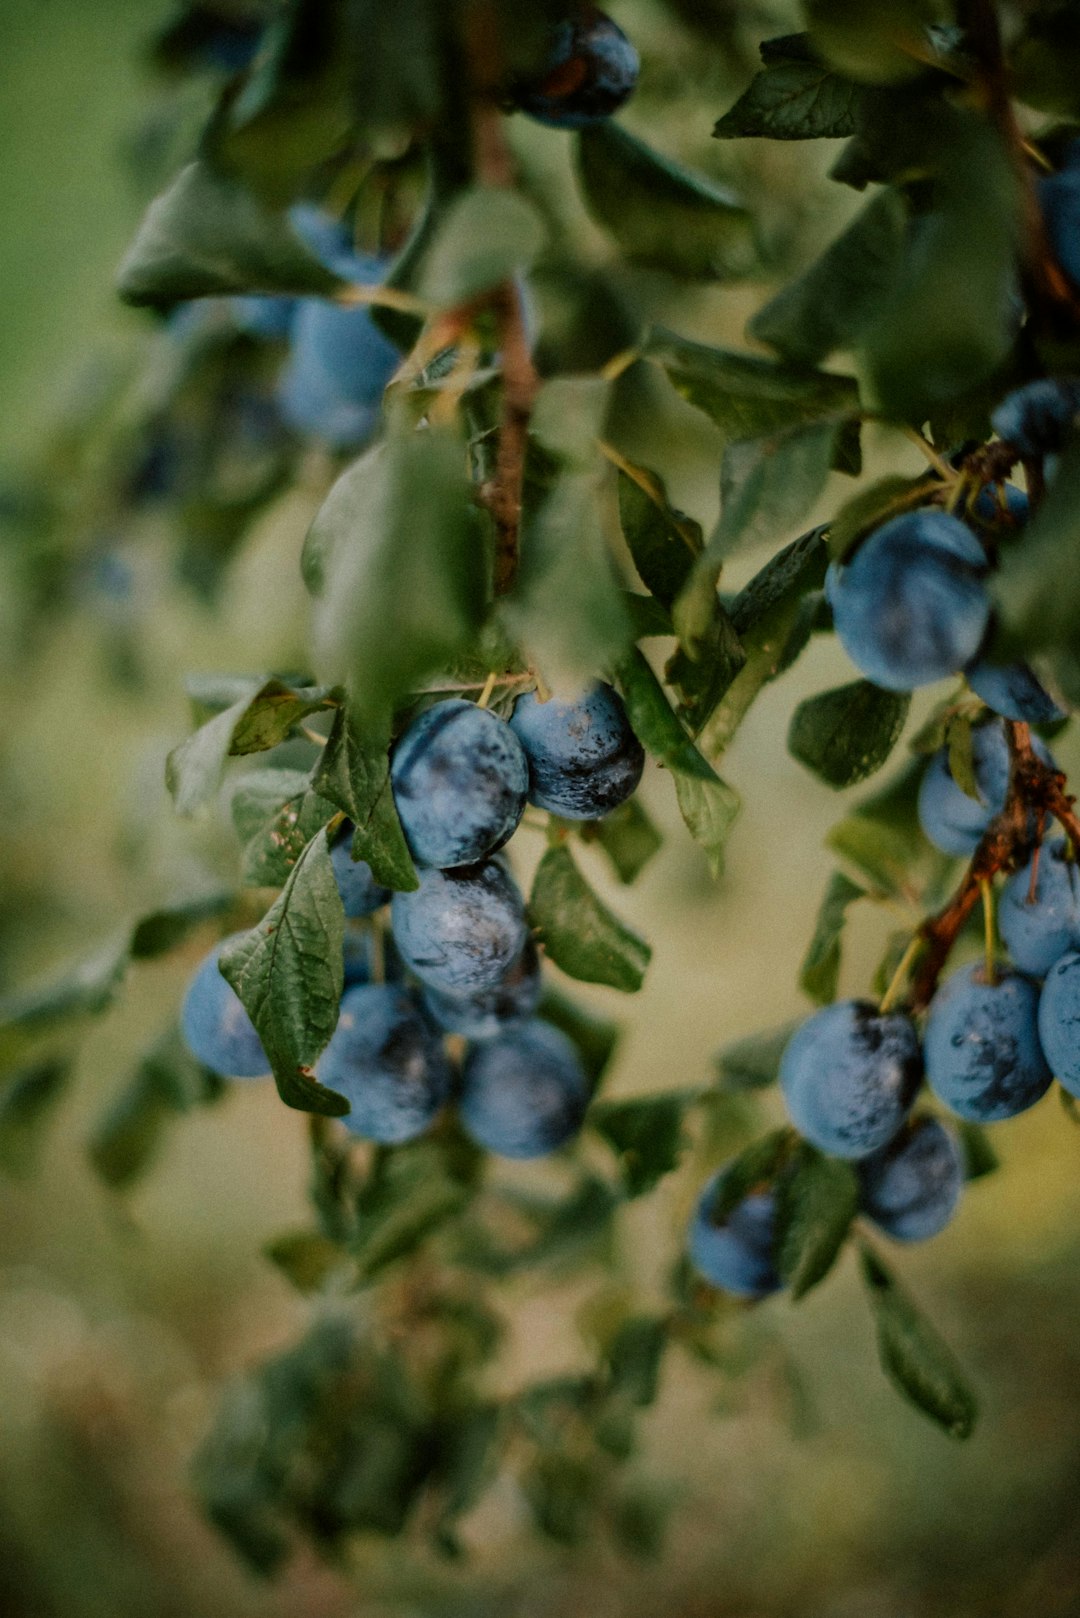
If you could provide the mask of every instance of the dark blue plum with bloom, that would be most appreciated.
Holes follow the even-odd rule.
[[[1042,1047],[1053,1074],[1070,1094],[1080,1098],[1080,951],[1073,949],[1062,956],[1049,971],[1041,993],[1038,1012],[1038,1027]]]
[[[563,701],[552,697],[543,702],[532,692],[517,699],[510,723],[528,758],[530,802],[565,819],[599,819],[627,800],[638,786],[644,767],[644,752],[631,727],[623,701],[611,686],[596,682],[579,700]]]
[[[471,995],[451,995],[428,987],[424,988],[422,997],[425,1008],[435,1025],[444,1032],[461,1036],[473,1041],[490,1039],[532,1018],[538,1008],[543,986],[538,952],[532,940],[528,939],[520,956],[514,961],[494,987]]]
[[[990,622],[990,601],[985,582],[988,558],[977,536],[959,520],[938,509],[923,509],[896,518],[874,531],[833,577],[829,591],[836,630],[845,650],[863,675],[885,689],[908,691],[962,671],[979,652]]]
[[[1052,1077],[1040,1042],[1037,1024],[1039,993],[1034,983],[1016,971],[999,970],[990,982],[984,964],[978,963],[957,969],[937,991],[929,1009],[924,1044],[927,1079],[934,1094],[958,1116],[970,1122],[985,1123],[1011,1118],[1033,1106],[1048,1090]]]
[[[998,907],[998,928],[1015,967],[1030,975],[1043,978],[1065,953],[1080,946],[1080,873],[1064,839],[1054,839],[1040,846],[1036,867],[1034,854],[1003,886]]]
[[[218,969],[220,956],[241,934],[234,934],[222,940],[203,960],[190,982],[182,1004],[180,1021],[184,1039],[191,1053],[207,1067],[222,1075],[240,1078],[262,1077],[270,1073],[271,1066],[255,1028],[237,994]]]
[[[423,869],[417,891],[394,894],[391,910],[394,939],[405,965],[427,986],[452,995],[470,995],[496,988],[525,947],[527,932],[522,894],[504,864],[498,858],[475,867],[446,871]]]
[[[957,1212],[965,1179],[965,1158],[954,1131],[935,1118],[923,1117],[912,1120],[887,1147],[858,1164],[862,1210],[884,1232],[897,1241],[914,1242],[930,1239],[944,1229]]]
[[[536,1020],[469,1048],[463,1065],[459,1109],[462,1125],[472,1140],[489,1151],[511,1159],[532,1159],[550,1154],[569,1141],[581,1128],[589,1100],[589,1087],[576,1046],[562,1031],[543,1021]]]
[[[1003,725],[998,720],[975,727],[972,732],[972,762],[978,798],[969,797],[952,777],[947,748],[943,747],[933,755],[920,783],[918,813],[921,826],[928,839],[943,852],[959,858],[973,853],[990,822],[1004,807],[1008,789],[1010,762],[1008,743]],[[1052,755],[1039,738],[1033,738],[1036,755],[1047,765],[1053,765]]]
[[[846,1159],[860,1159],[883,1147],[899,1130],[913,1102],[923,1074],[918,1037],[910,1018],[900,1013],[882,1013],[870,1002],[846,1000],[819,1010],[798,1028],[784,1050],[778,1078],[790,1118],[804,1138],[823,1152]]]
[[[391,895],[389,890],[379,885],[366,861],[352,859],[351,848],[354,829],[351,824],[347,823],[331,848],[330,857],[346,918],[355,919],[368,917],[389,902]]]
[[[771,1190],[754,1191],[746,1197],[720,1222],[715,1219],[713,1211],[729,1165],[725,1165],[706,1184],[699,1198],[688,1235],[688,1251],[691,1264],[707,1282],[737,1297],[759,1299],[777,1291],[783,1286],[773,1258],[776,1221],[775,1198]]]
[[[419,1137],[427,1130],[449,1098],[453,1076],[441,1042],[423,1017],[414,993],[395,985],[362,985],[347,989],[342,999],[338,1025],[317,1066],[319,1081],[348,1098],[352,1110],[342,1121],[353,1134],[383,1144],[400,1144]]]
[[[1010,720],[1034,724],[1049,724],[1058,722],[1066,717],[1065,712],[1056,702],[1027,663],[996,664],[985,658],[978,660],[967,669],[966,676],[969,686],[995,713]]]
[[[1072,426],[1080,411],[1080,378],[1055,377],[1037,379],[1011,392],[992,414],[991,420],[995,433],[1014,446],[1020,454],[1034,459],[1061,451]],[[1080,176],[1073,176],[1069,190],[1080,209]],[[1080,211],[1074,249],[1077,263],[1080,268]]]
[[[580,129],[610,117],[630,97],[636,86],[640,65],[638,53],[626,35],[610,17],[589,4],[579,8],[579,16],[562,21],[554,32],[547,58],[534,78],[516,83],[512,96],[518,108],[543,124],[562,129]]]
[[[459,698],[433,704],[410,725],[392,753],[391,780],[395,803],[410,850],[418,864],[444,869],[476,864],[499,849],[516,830],[524,810],[529,781],[528,765],[522,747],[510,727],[491,711]]]

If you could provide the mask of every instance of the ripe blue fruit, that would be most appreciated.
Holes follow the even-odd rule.
[[[459,995],[469,995],[495,988],[524,948],[527,934],[523,901],[515,881],[499,860],[460,870],[422,869],[417,891],[394,894],[391,913],[394,938],[404,962],[423,983],[439,991]]]
[[[971,799],[954,780],[949,767],[948,750],[943,748],[933,755],[920,783],[918,814],[924,834],[940,850],[954,856],[966,856],[974,851],[992,818],[1003,809],[1007,795],[1010,763],[1008,745],[1002,723],[993,720],[972,730],[973,769],[980,797]],[[1052,757],[1043,743],[1036,737],[1033,742],[1035,752],[1044,763],[1053,764]]]
[[[441,1043],[422,1016],[414,994],[395,985],[363,985],[348,989],[342,998],[338,1025],[316,1068],[320,1081],[349,1099],[352,1111],[342,1120],[349,1130],[362,1138],[385,1144],[400,1144],[422,1135],[448,1100],[452,1073]]]
[[[396,745],[391,762],[391,781],[395,803],[411,853],[419,864],[445,869],[475,864],[499,849],[517,829],[525,806],[529,775],[525,754],[510,727],[495,714],[461,698],[436,703],[413,722]]]
[[[527,1021],[535,1014],[541,997],[542,983],[539,959],[535,944],[529,938],[522,953],[493,988],[469,996],[451,995],[425,986],[422,997],[425,1008],[438,1028],[474,1041],[494,1038],[511,1027]]]
[[[1009,393],[992,415],[991,422],[995,432],[1003,439],[1014,445],[1020,454],[1032,458],[1060,452],[1074,420],[1080,412],[1080,378],[1045,378],[1033,381]]]
[[[1058,960],[1048,973],[1039,1002],[1038,1027],[1042,1047],[1051,1069],[1062,1086],[1074,1096],[1080,1097],[1080,952],[1072,949]]]
[[[464,1061],[459,1108],[461,1121],[468,1135],[483,1148],[507,1158],[529,1159],[551,1154],[579,1131],[589,1102],[588,1084],[576,1047],[562,1031],[542,1021],[535,1020],[470,1048]]]
[[[741,1201],[720,1224],[714,1221],[713,1208],[729,1165],[723,1166],[706,1184],[699,1198],[688,1235],[689,1258],[694,1267],[708,1282],[735,1296],[757,1299],[781,1289],[782,1283],[773,1259],[776,1215],[775,1197],[771,1191],[753,1192]]]
[[[978,963],[955,971],[935,995],[928,1015],[924,1044],[928,1083],[940,1100],[959,1116],[971,1122],[991,1122],[1009,1118],[1034,1105],[1049,1087],[1051,1077],[1037,1031],[1038,991],[1028,979],[1011,970],[1000,971],[994,983],[986,981],[984,967]]]
[[[990,620],[990,602],[984,581],[988,558],[975,534],[956,518],[936,509],[923,509],[896,518],[874,531],[839,571],[830,589],[836,632],[853,662],[868,679],[889,690],[910,690],[956,673],[977,656]]]
[[[1016,525],[1023,525],[1029,514],[1029,500],[1027,494],[1014,484],[1005,483],[1000,486],[992,484],[982,488],[974,501],[973,512],[990,525],[1008,518]],[[1004,500],[1004,512],[1002,508],[1002,496]]]
[[[254,1026],[238,996],[220,972],[218,963],[222,952],[241,934],[234,934],[220,941],[204,959],[191,980],[183,1001],[180,1021],[185,1043],[198,1060],[217,1073],[233,1077],[262,1077],[270,1072],[271,1066]]]
[[[1040,204],[1052,252],[1066,278],[1075,290],[1080,290],[1080,172],[1071,167],[1065,171],[1043,179],[1038,186]]]
[[[966,676],[969,686],[993,711],[1005,718],[1035,724],[1053,723],[1064,718],[1065,714],[1042,685],[1029,665],[1022,662],[1000,665],[981,659],[967,669]]]
[[[298,300],[288,296],[245,295],[231,298],[229,304],[230,312],[234,323],[239,330],[251,336],[267,341],[285,341],[290,335]]]
[[[897,1133],[915,1097],[923,1073],[917,1033],[909,1017],[896,1013],[880,1013],[872,1003],[846,1000],[820,1010],[800,1026],[786,1046],[780,1066],[780,1086],[793,1123],[806,1140],[829,1155],[858,1160],[883,1147]]]
[[[346,918],[356,919],[369,916],[389,902],[391,895],[389,890],[378,884],[366,862],[352,859],[351,846],[354,827],[348,822],[331,849],[330,856]]]
[[[542,123],[562,129],[578,129],[610,117],[630,96],[636,85],[640,66],[638,54],[629,39],[611,18],[589,5],[578,18],[564,21],[555,29],[546,62],[534,79],[515,85],[514,96],[518,108]]]
[[[543,703],[531,692],[518,699],[510,722],[528,761],[530,803],[569,819],[599,819],[625,801],[637,788],[644,766],[644,752],[631,727],[622,699],[608,684],[596,683],[579,700],[566,702],[552,698]]]
[[[1036,977],[1044,977],[1061,956],[1080,945],[1080,876],[1075,863],[1067,858],[1067,846],[1063,838],[1042,844],[1040,852],[1035,886],[1032,894],[1032,859],[1007,881],[1001,893],[998,910],[999,930],[1013,963],[1019,970]]]
[[[954,1132],[935,1118],[925,1117],[912,1120],[886,1148],[859,1163],[862,1208],[873,1222],[888,1235],[899,1241],[921,1241],[936,1235],[950,1222],[958,1206],[965,1178],[965,1164],[962,1150]]]

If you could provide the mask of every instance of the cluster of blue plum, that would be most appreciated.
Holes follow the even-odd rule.
[[[330,853],[346,917],[345,984],[338,1025],[316,1068],[321,1081],[350,1100],[346,1128],[365,1139],[393,1145],[420,1137],[452,1099],[466,1133],[480,1146],[505,1157],[527,1159],[552,1153],[579,1131],[589,1099],[589,1084],[576,1048],[564,1033],[536,1015],[542,992],[540,960],[528,928],[524,900],[501,850],[518,827],[527,802],[570,820],[597,820],[625,801],[637,787],[645,759],[620,698],[610,686],[597,683],[576,701],[541,700],[531,692],[519,696],[508,719],[461,697],[437,702],[419,714],[398,741],[391,756],[391,784],[396,806],[420,879],[415,891],[392,894],[377,883],[366,863],[352,859],[348,826]],[[222,943],[200,964],[183,1003],[182,1028],[191,1051],[207,1066],[233,1077],[262,1076],[270,1067],[246,1010],[218,968]],[[458,1075],[445,1042],[448,1034],[465,1043]],[[391,936],[385,937],[375,918],[389,904]]]

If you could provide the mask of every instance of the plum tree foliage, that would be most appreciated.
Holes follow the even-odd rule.
[[[167,786],[181,817],[228,810],[237,836],[236,888],[144,916],[117,946],[2,1007],[0,1144],[14,1163],[63,1090],[80,1029],[119,994],[128,963],[216,937],[176,1026],[168,1026],[94,1130],[92,1163],[114,1188],[142,1174],[170,1117],[218,1099],[234,1076],[264,1066],[310,1130],[312,1224],[275,1241],[269,1257],[312,1302],[309,1331],[228,1393],[193,1470],[206,1510],[253,1566],[270,1573],[304,1535],[329,1552],[351,1533],[426,1535],[454,1555],[460,1521],[496,1475],[512,1467],[540,1531],[569,1543],[603,1524],[634,1550],[658,1532],[623,1469],[669,1354],[716,1364],[730,1311],[799,1299],[856,1248],[886,1372],[913,1404],[956,1438],[972,1431],[976,1402],[951,1352],[888,1269],[880,1239],[935,1235],[995,1157],[979,1126],[1033,1104],[1057,1076],[1077,1092],[1077,820],[1067,782],[1031,725],[1060,729],[1080,695],[1080,436],[1080,62],[1075,25],[1060,0],[805,0],[802,29],[747,48],[759,8],[675,0],[655,12],[721,61],[734,89],[714,124],[718,141],[829,142],[832,182],[862,196],[840,234],[756,310],[744,349],[720,348],[648,321],[655,286],[715,284],[792,267],[744,197],[653,147],[634,42],[586,0],[187,0],[151,46],[168,97],[181,82],[209,114],[147,210],[118,274],[120,297],[159,320],[170,363],[96,467],[112,509],[173,508],[180,578],[210,600],[256,515],[316,466],[326,495],[295,556],[314,607],[306,670],[228,671],[191,683],[195,729],[168,757]],[[619,1030],[576,1006],[557,975],[634,993],[652,952],[591,887],[590,859],[632,883],[661,841],[634,792],[646,754],[668,774],[686,830],[718,874],[740,797],[717,767],[759,694],[834,627],[859,677],[798,704],[788,740],[798,762],[834,789],[866,781],[894,755],[915,686],[950,681],[896,773],[849,808],[828,838],[836,859],[800,978],[815,1015],[722,1052],[714,1081],[625,1099],[602,1088]],[[607,1299],[586,1372],[492,1395],[505,1283],[574,1269],[602,1281],[624,1208],[682,1166],[698,1190],[666,1299]],[[722,437],[720,521],[709,535],[666,494],[670,440],[651,423],[689,405]],[[915,910],[859,1001],[835,1001],[848,912],[901,898]],[[606,251],[594,254],[512,129],[531,113],[569,150],[575,198]],[[778,1077],[793,1121],[747,1145],[738,1121]],[[527,901],[501,848],[523,822],[546,840]],[[767,544],[773,553],[741,590],[724,588],[729,558]],[[888,473],[862,476],[865,424],[897,453]],[[543,1191],[497,1162],[558,1152]],[[846,480],[830,519],[789,540],[817,511],[833,471]],[[997,959],[995,892],[1013,964]]]

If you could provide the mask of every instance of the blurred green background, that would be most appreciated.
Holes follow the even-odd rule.
[[[125,1201],[103,1192],[84,1156],[88,1127],[173,1007],[205,938],[180,957],[133,971],[119,1007],[93,1029],[35,1175],[0,1186],[0,1613],[9,1618],[415,1615],[798,1615],[802,1618],[901,1618],[1080,1614],[1080,1137],[1054,1097],[996,1134],[1003,1170],[972,1188],[957,1223],[927,1248],[900,1254],[895,1265],[969,1366],[983,1396],[983,1422],[967,1447],[956,1447],[897,1400],[877,1369],[872,1330],[851,1262],[797,1310],[783,1300],[730,1315],[731,1375],[705,1374],[671,1354],[638,1467],[672,1502],[669,1540],[659,1562],[625,1562],[601,1545],[568,1553],[536,1542],[510,1486],[497,1488],[465,1526],[470,1558],[459,1568],[372,1541],[334,1570],[301,1555],[277,1585],[256,1582],[199,1516],[187,1495],[186,1466],[224,1380],[299,1332],[308,1309],[260,1256],[265,1241],[304,1219],[305,1129],[267,1087],[247,1087],[174,1127],[155,1172]],[[318,489],[317,474],[258,523],[213,613],[169,583],[165,527],[140,532],[133,603],[140,678],[118,682],[108,654],[117,626],[100,605],[22,632],[21,571],[10,553],[2,559],[3,843],[2,964],[9,983],[19,984],[233,858],[222,832],[176,825],[161,786],[164,754],[188,726],[183,674],[302,663],[306,612],[295,565]],[[143,0],[4,0],[0,84],[0,286],[0,473],[13,490],[72,405],[138,369],[154,339],[146,323],[114,306],[110,277],[144,201],[122,157],[146,95],[136,50],[161,9]],[[595,998],[628,1026],[611,1093],[699,1084],[722,1043],[798,1013],[795,977],[829,867],[821,840],[843,804],[787,757],[783,735],[798,697],[849,676],[837,647],[819,640],[796,671],[765,692],[723,767],[746,799],[724,880],[715,886],[680,828],[664,779],[649,778],[644,793],[670,840],[639,886],[613,900],[656,946],[646,990],[630,1005]],[[639,116],[658,143],[721,177],[749,173],[783,250],[806,255],[836,226],[845,198],[826,200],[819,152],[717,150],[708,131],[746,65],[712,66],[649,0],[612,7],[640,39],[647,63]],[[537,1280],[511,1290],[508,1378],[580,1362],[576,1289],[546,1290]],[[688,1168],[625,1216],[623,1267],[658,1295],[698,1183]],[[716,445],[689,413],[667,425],[677,496],[706,523],[716,510]],[[693,293],[676,305],[665,288],[653,294],[679,329],[736,343],[761,288]],[[856,918],[843,987],[863,991],[883,933],[876,920]],[[560,137],[541,134],[528,153],[538,172],[561,171]],[[763,34],[791,22],[780,7],[755,11]],[[732,571],[735,585],[762,559],[750,556]]]

